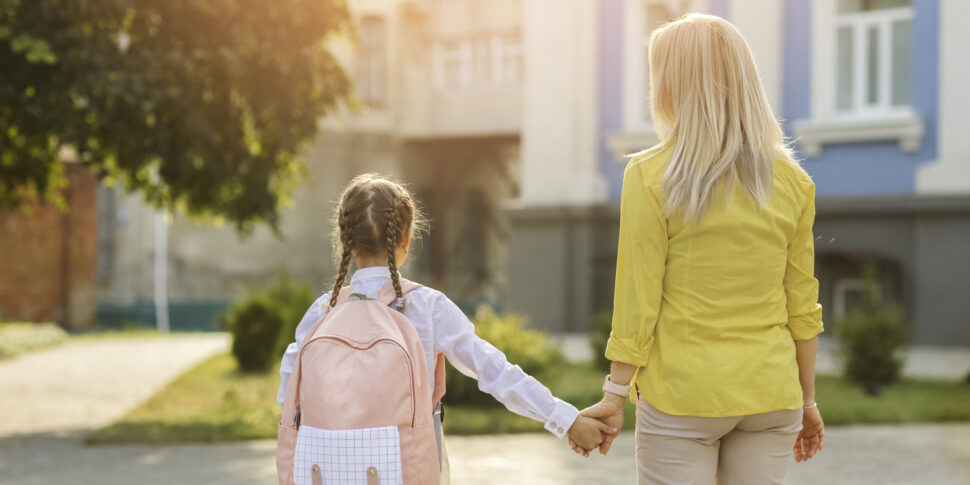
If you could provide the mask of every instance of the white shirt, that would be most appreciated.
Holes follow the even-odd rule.
[[[479,389],[492,395],[512,412],[544,423],[546,429],[560,438],[564,436],[579,414],[575,407],[553,396],[547,388],[516,365],[509,363],[503,352],[476,336],[473,325],[462,311],[441,292],[427,287],[421,287],[411,292],[411,301],[403,313],[416,328],[426,354],[430,382],[434,382],[434,364],[437,354],[443,352],[450,363],[464,374],[478,380]],[[280,370],[281,383],[277,400],[282,404],[287,385],[299,348],[310,329],[329,309],[330,294],[324,294],[308,309],[295,332],[296,342],[289,344],[282,359]],[[388,267],[370,267],[356,270],[350,282],[354,292],[375,296],[382,287],[391,280]]]

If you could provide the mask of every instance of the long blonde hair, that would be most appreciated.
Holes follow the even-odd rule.
[[[639,154],[651,155],[674,147],[662,181],[666,215],[681,215],[686,222],[697,222],[708,212],[717,193],[730,194],[736,183],[740,183],[750,198],[762,207],[769,205],[773,190],[773,167],[775,160],[781,159],[798,166],[769,104],[750,50],[741,33],[730,23],[716,16],[689,14],[662,27],[652,33],[649,47],[651,112],[661,142]]]

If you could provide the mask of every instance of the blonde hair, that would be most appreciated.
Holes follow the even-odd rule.
[[[373,255],[385,252],[395,292],[399,298],[403,296],[402,289],[397,269],[396,250],[403,242],[409,231],[415,239],[425,225],[424,219],[413,197],[403,185],[376,174],[364,174],[356,177],[345,187],[333,216],[334,228],[334,246],[338,269],[329,304],[334,307],[350,267],[352,253]]]
[[[689,14],[660,28],[651,35],[649,49],[651,114],[661,140],[659,144],[638,154],[652,155],[674,147],[662,181],[666,216],[679,215],[688,223],[699,221],[708,212],[717,193],[730,194],[738,181],[749,197],[763,208],[769,204],[773,190],[773,164],[778,158],[798,166],[769,104],[750,50],[740,32],[730,23],[716,16]]]

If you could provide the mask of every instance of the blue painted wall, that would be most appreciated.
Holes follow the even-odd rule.
[[[599,48],[598,84],[599,104],[599,146],[600,168],[609,185],[610,200],[615,201],[619,200],[625,163],[615,159],[611,151],[607,148],[606,141],[610,134],[622,131],[622,124],[623,24],[624,0],[603,0],[601,4],[599,32],[600,37]]]
[[[725,19],[729,19],[729,0],[709,0],[709,14],[718,16]]]
[[[918,164],[936,158],[937,145],[938,27],[938,0],[914,0],[912,89],[914,110],[923,117],[926,129],[921,150],[912,154],[903,153],[896,142],[840,144],[824,146],[821,155],[816,158],[805,158],[800,154],[804,166],[814,178],[820,195],[861,195],[913,193],[915,188],[915,171]],[[784,115],[786,132],[791,136],[790,121],[809,118],[811,114],[811,0],[786,0],[784,27]]]

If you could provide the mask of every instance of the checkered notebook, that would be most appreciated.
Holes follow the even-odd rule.
[[[296,485],[312,485],[311,469],[315,464],[320,466],[322,479],[324,485],[355,485],[367,483],[367,469],[372,466],[378,470],[379,485],[399,485],[403,484],[399,431],[395,426],[353,430],[324,430],[302,425],[299,429],[295,451],[294,466],[294,476]]]

